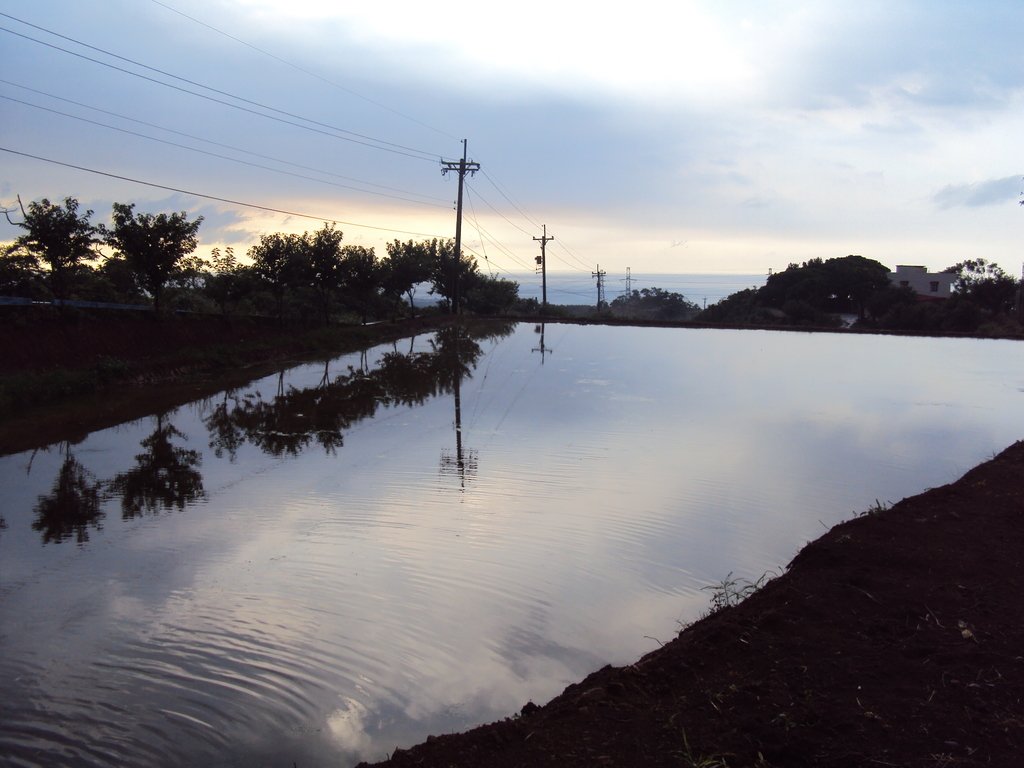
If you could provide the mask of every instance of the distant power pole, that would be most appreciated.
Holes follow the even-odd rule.
[[[631,285],[632,281],[631,274],[631,268],[627,266],[625,281],[626,285],[625,290],[625,296],[630,299],[631,296]]]
[[[604,278],[607,274],[606,271],[601,271],[599,265],[597,265],[597,271],[592,273],[592,277],[596,278],[597,284],[597,309],[599,313],[605,301],[604,284]]]
[[[542,366],[544,363],[545,355],[552,353],[552,350],[545,346],[545,323],[541,321],[540,325],[535,326],[535,333],[538,333],[540,337],[539,343],[539,347],[532,348],[531,352],[540,352],[542,357]]]
[[[533,237],[533,241],[539,241],[541,245],[541,255],[535,259],[541,267],[542,277],[542,308],[546,309],[547,305],[546,286],[546,257],[545,248],[548,241],[554,240],[554,236],[546,236],[546,223],[543,227],[543,234],[541,238]]]
[[[446,176],[449,171],[458,171],[457,216],[455,242],[451,281],[452,289],[452,313],[457,315],[459,311],[459,274],[461,258],[461,239],[464,179],[467,171],[472,175],[481,168],[478,162],[467,162],[467,140],[463,138],[463,158],[458,161],[442,161],[442,174]]]

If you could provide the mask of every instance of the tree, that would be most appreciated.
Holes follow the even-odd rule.
[[[364,325],[367,321],[369,312],[377,305],[382,282],[382,271],[373,249],[354,245],[342,247],[342,289],[346,304],[358,313]]]
[[[0,254],[0,295],[40,299],[45,293],[42,274],[37,259],[28,253],[20,251],[13,245]]]
[[[231,246],[227,246],[223,253],[216,247],[212,249],[209,265],[212,269],[212,274],[207,277],[204,287],[205,292],[218,306],[223,316],[228,316],[228,306],[239,299],[243,291],[244,271],[237,259]]]
[[[519,297],[519,284],[510,279],[479,275],[473,282],[468,289],[464,291],[466,308],[475,313],[485,315],[496,315],[507,311],[515,304]]]
[[[440,240],[434,239],[427,245],[431,268],[431,294],[436,294],[442,297],[447,308],[451,308],[457,282],[460,295],[465,294],[472,288],[479,276],[479,267],[474,257],[470,254],[461,254],[456,267],[455,262],[455,248],[453,239]]]
[[[330,320],[332,300],[342,287],[343,274],[341,242],[343,238],[343,232],[335,228],[334,222],[325,225],[311,236],[305,232],[299,240],[303,266],[307,271],[310,284],[318,296],[324,323],[329,324]]]
[[[432,254],[430,241],[415,243],[411,240],[403,244],[397,239],[385,246],[389,257],[382,282],[385,293],[397,297],[405,295],[408,300],[411,313],[415,318],[414,296],[418,285],[430,281],[432,273]]]
[[[94,247],[97,242],[98,229],[89,222],[92,210],[79,214],[79,203],[75,198],[66,197],[62,205],[52,203],[45,198],[38,202],[30,202],[27,211],[23,210],[24,220],[16,225],[28,232],[14,240],[13,250],[23,252],[47,269],[46,281],[54,297],[62,301],[67,299],[76,278],[85,267],[85,262],[95,257]]]
[[[287,289],[300,281],[301,272],[300,261],[302,250],[302,240],[298,236],[279,233],[260,236],[260,242],[249,249],[248,254],[253,261],[253,269],[257,277],[269,286],[275,299],[278,321],[283,323],[284,311],[284,299]]]
[[[112,216],[113,228],[100,227],[105,243],[115,249],[115,255],[124,259],[131,270],[137,285],[152,296],[156,314],[160,312],[162,294],[167,283],[179,271],[182,259],[192,252],[198,244],[197,233],[203,217],[188,221],[186,212],[159,215],[134,213],[134,204],[114,203]]]
[[[613,300],[610,306],[614,314],[630,317],[661,320],[688,320],[700,313],[700,308],[695,304],[687,300],[684,295],[659,288],[653,287],[633,291],[628,295],[622,295]]]
[[[959,262],[943,271],[957,275],[953,288],[955,293],[972,301],[982,309],[993,314],[998,314],[1010,311],[1013,307],[1017,291],[1017,283],[997,265],[984,259],[972,259]]]

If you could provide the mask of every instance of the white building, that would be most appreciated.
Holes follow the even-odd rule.
[[[931,273],[923,266],[897,265],[896,272],[889,272],[889,279],[892,284],[901,287],[909,287],[915,291],[921,299],[949,299],[952,294],[952,286],[957,276],[951,273]]]

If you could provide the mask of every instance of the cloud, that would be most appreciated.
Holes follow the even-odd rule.
[[[933,196],[933,200],[940,208],[947,209],[955,207],[978,207],[1001,204],[1020,197],[1022,188],[1022,176],[1018,174],[997,179],[992,179],[981,182],[952,185],[948,185]]]

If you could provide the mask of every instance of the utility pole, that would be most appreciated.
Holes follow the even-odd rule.
[[[600,312],[603,304],[605,303],[604,286],[604,278],[607,273],[601,270],[598,264],[597,266],[597,271],[592,273],[592,277],[596,278],[597,284],[597,311]]]
[[[442,449],[440,464],[440,474],[455,475],[459,478],[460,490],[465,492],[467,477],[471,479],[476,476],[478,468],[478,452],[474,449],[468,449],[463,446],[463,439],[461,405],[461,382],[462,374],[456,370],[452,370],[452,386],[454,397],[456,451],[454,457],[447,449]],[[457,326],[455,332],[454,345],[455,359],[460,360],[459,348],[460,330]]]
[[[541,255],[535,259],[541,267],[542,277],[542,308],[546,310],[547,306],[546,285],[546,253],[545,251],[546,243],[555,237],[546,235],[546,223],[543,227],[543,234],[541,238],[533,237],[533,241],[539,241],[541,245]]]
[[[467,140],[463,138],[463,155],[461,161],[442,161],[442,174],[446,176],[449,171],[458,171],[457,213],[454,261],[451,278],[452,292],[452,314],[459,315],[459,274],[461,258],[461,239],[464,179],[467,171],[472,175],[481,168],[478,162],[467,162]]]
[[[627,266],[625,281],[626,285],[625,290],[625,295],[627,299],[631,298],[631,285],[632,281],[631,274],[631,268]]]
[[[554,351],[546,347],[545,342],[545,323],[541,321],[540,325],[535,326],[535,333],[538,333],[540,337],[540,346],[538,347],[532,348],[531,352],[540,352],[542,357],[542,366],[544,363],[545,355],[551,353]]]

